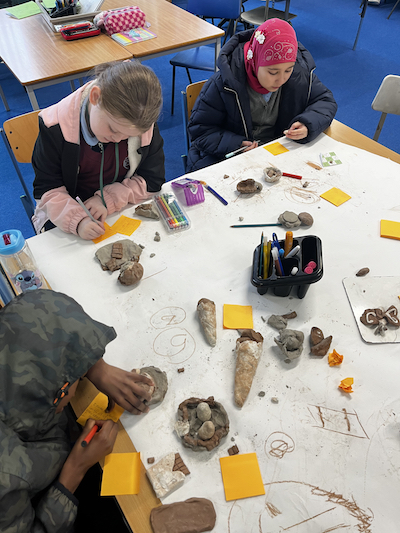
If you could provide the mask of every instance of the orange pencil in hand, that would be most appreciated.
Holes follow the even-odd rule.
[[[82,448],[83,447],[86,447],[90,442],[97,431],[98,431],[99,427],[96,423],[86,437],[81,443]]]

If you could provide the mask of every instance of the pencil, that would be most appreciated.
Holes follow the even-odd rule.
[[[266,224],[248,224],[232,225],[229,227],[234,228],[239,228],[258,227],[277,226],[282,226],[282,224],[280,223],[268,223]]]
[[[96,423],[86,437],[81,443],[82,448],[83,447],[86,447],[90,442],[97,431],[98,431],[99,427]]]
[[[100,225],[100,221],[95,219],[88,209],[86,207],[80,198],[77,195],[76,200],[82,208],[83,208],[87,215],[88,216],[92,219],[91,220],[99,225]]]

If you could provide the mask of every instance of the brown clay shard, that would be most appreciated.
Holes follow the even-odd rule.
[[[216,515],[214,507],[211,501],[203,498],[191,498],[183,502],[178,502],[157,507],[153,509],[150,514],[150,520],[154,533],[200,533],[213,530],[216,522]]]
[[[236,445],[232,446],[232,447],[228,449],[228,454],[231,455],[235,455],[239,453],[239,449],[238,449],[237,445]]]
[[[243,194],[248,194],[257,193],[261,192],[262,188],[263,187],[261,183],[257,182],[253,179],[249,179],[240,181],[237,185],[237,191]]]
[[[185,464],[182,459],[179,453],[175,453],[175,461],[174,465],[172,469],[174,471],[181,471],[185,476],[190,474],[190,472]]]
[[[311,330],[310,338],[311,342],[311,345],[314,346],[320,343],[324,338],[324,337],[323,333],[321,329],[317,327],[312,327]]]
[[[331,336],[324,338],[324,335],[321,329],[317,327],[312,327],[310,335],[311,353],[317,356],[322,356],[326,355],[330,347],[333,337]]]
[[[142,278],[144,270],[141,264],[135,261],[128,261],[121,266],[121,270],[120,274],[118,278],[121,284],[128,286],[136,284]]]
[[[154,207],[152,203],[147,203],[149,204],[142,204],[138,205],[135,209],[135,214],[141,216],[158,220],[159,216]]]
[[[241,408],[248,396],[257,368],[260,357],[262,353],[263,342],[263,338],[261,334],[252,330],[244,330],[240,338],[236,342],[236,361],[235,380],[234,397],[236,405]]]
[[[121,259],[123,256],[123,246],[121,242],[117,242],[112,245],[111,257],[115,259]]]
[[[198,316],[206,338],[209,344],[214,347],[216,344],[216,310],[214,302],[206,298],[203,298],[198,301],[197,308]]]

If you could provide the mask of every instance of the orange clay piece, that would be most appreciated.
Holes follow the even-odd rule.
[[[336,351],[334,348],[333,352],[329,353],[328,360],[329,365],[332,366],[336,366],[340,365],[343,361],[343,356],[336,352]]]
[[[352,378],[344,378],[346,379],[342,380],[338,387],[347,393],[350,393],[354,392],[352,388],[353,382],[354,384],[354,379]]]

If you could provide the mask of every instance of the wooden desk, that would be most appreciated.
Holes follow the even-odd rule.
[[[6,15],[6,9],[1,9],[0,14],[0,56],[17,79],[26,88],[33,110],[39,109],[34,90],[87,75],[91,70],[100,63],[123,60],[132,58],[132,54],[104,34],[91,38],[69,42],[63,39],[60,34],[53,32],[40,14],[18,20]]]
[[[139,6],[146,15],[146,21],[151,24],[150,30],[156,34],[157,38],[137,43],[124,47],[131,53],[134,58],[141,60],[154,58],[207,44],[215,44],[215,58],[219,55],[221,39],[224,35],[223,30],[164,0],[139,0],[134,4]],[[126,6],[125,0],[106,0],[102,6],[104,10]]]
[[[93,318],[115,326],[118,336],[107,348],[105,360],[128,370],[150,364],[166,370],[170,386],[163,404],[141,417],[123,415],[124,430],[119,433],[118,451],[133,451],[131,439],[142,454],[142,461],[153,455],[157,460],[170,451],[179,451],[192,474],[166,503],[195,496],[211,498],[217,510],[216,532],[271,531],[257,522],[268,518],[264,496],[225,503],[218,459],[226,455],[233,436],[241,454],[256,451],[269,502],[280,511],[270,523],[277,529],[289,529],[294,524],[313,519],[315,531],[329,531],[345,525],[352,531],[360,530],[354,520],[364,520],[364,531],[388,531],[400,518],[396,497],[400,488],[400,481],[393,465],[400,464],[398,387],[395,376],[400,375],[400,363],[397,344],[370,344],[363,341],[343,286],[343,278],[357,279],[354,272],[367,265],[371,270],[365,281],[370,283],[377,278],[397,278],[400,253],[397,240],[379,238],[379,219],[398,220],[397,198],[400,193],[397,164],[352,147],[357,142],[359,147],[378,154],[383,147],[335,121],[328,133],[335,140],[349,139],[349,147],[332,141],[324,134],[308,146],[281,140],[291,151],[274,157],[262,147],[190,175],[205,180],[230,203],[225,207],[206,191],[204,204],[186,208],[193,227],[177,235],[168,235],[159,221],[144,221],[131,238],[145,247],[140,260],[146,273],[137,288],[121,287],[116,280],[118,273],[103,272],[93,256],[99,246],[55,230],[31,238],[28,242],[39,266],[54,290],[62,291],[75,298]],[[249,280],[254,247],[259,244],[261,231],[270,236],[273,228],[228,229],[242,216],[245,223],[273,222],[283,210],[309,211],[314,218],[314,227],[294,229],[294,235],[318,235],[323,242],[324,277],[311,287],[305,298],[280,298],[272,294],[259,295]],[[211,396],[224,405],[231,422],[230,434],[216,451],[197,454],[183,447],[172,431],[178,404],[188,396]],[[234,348],[237,331],[222,329],[222,304],[252,305],[254,328],[264,336],[263,354],[250,395],[241,411],[233,405]],[[261,319],[296,310],[298,316],[289,326],[305,333],[305,346],[301,358],[287,365],[272,340],[279,334]],[[134,533],[151,533],[148,517],[150,509],[158,504],[142,471],[142,493],[118,500]],[[341,367],[329,368],[326,358],[310,357],[307,343],[311,326],[320,327],[326,336],[333,335],[332,346],[345,357]],[[206,344],[195,314],[197,301],[204,296],[215,300],[217,308],[218,343],[214,349]],[[310,183],[306,189],[290,178],[273,185],[265,184],[261,171],[269,163],[304,177]],[[319,171],[310,168],[305,161],[318,161],[319,154],[333,149],[342,156],[343,165]],[[268,453],[267,441],[274,432],[280,432],[280,438],[290,435],[295,443],[281,458]],[[262,193],[246,198],[235,193],[237,181],[251,177],[264,184]],[[338,208],[318,196],[334,186],[350,194],[351,199]],[[321,420],[329,426],[344,412],[354,433],[349,434],[318,424],[318,409],[332,418]],[[396,304],[400,286],[393,280],[391,288],[365,307]],[[304,502],[284,509],[273,498],[281,486],[289,500]],[[355,377],[353,395],[339,392],[338,383],[347,376]],[[308,513],[284,525],[281,521],[297,509]],[[311,501],[329,502],[329,507],[313,509]],[[94,391],[83,390],[82,410]],[[160,232],[161,242],[154,242],[155,230]],[[332,514],[335,521],[319,525]],[[278,237],[284,237],[284,229],[277,228]],[[134,217],[132,206],[124,214]],[[271,403],[270,397],[278,397],[279,403]],[[125,237],[113,236],[106,243]],[[117,213],[109,219],[112,224],[118,217]],[[312,494],[300,492],[312,487]],[[183,365],[185,373],[176,373]],[[263,389],[265,399],[257,394]],[[243,520],[253,520],[241,527]]]

